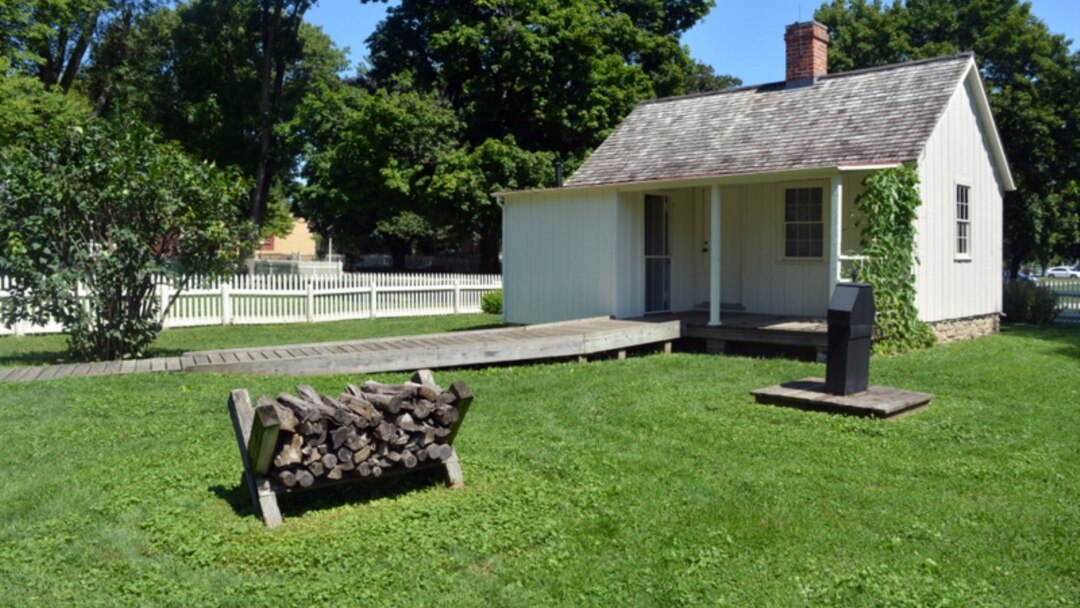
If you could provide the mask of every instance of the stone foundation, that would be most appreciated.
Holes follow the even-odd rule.
[[[938,344],[942,344],[981,337],[997,333],[1000,329],[1000,316],[995,313],[989,315],[947,320],[931,323],[930,325],[935,334]]]

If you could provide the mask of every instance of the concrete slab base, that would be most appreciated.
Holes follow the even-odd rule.
[[[866,391],[850,395],[833,395],[826,391],[824,378],[806,378],[752,391],[756,399],[760,403],[817,411],[882,418],[891,418],[915,412],[927,407],[933,395],[929,393],[916,392],[881,386],[870,386]]]

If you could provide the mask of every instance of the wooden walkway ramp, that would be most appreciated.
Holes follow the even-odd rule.
[[[653,344],[669,344],[680,337],[680,321],[648,322],[599,318],[527,326],[324,343],[194,352],[175,357],[131,361],[0,369],[0,382],[44,380],[54,378],[174,371],[274,375],[319,375],[339,373],[367,373],[453,367],[572,357],[582,357]]]
[[[676,321],[664,323],[650,323],[601,318],[518,327],[280,347],[210,351],[184,354],[180,360],[185,371],[200,372],[282,375],[316,375],[338,373],[367,373],[451,367],[591,355],[651,344],[670,342],[680,337],[680,324]]]

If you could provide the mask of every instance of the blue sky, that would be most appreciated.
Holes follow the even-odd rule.
[[[683,36],[683,44],[690,46],[692,57],[714,67],[718,73],[736,75],[749,85],[782,80],[784,73],[783,32],[787,24],[811,18],[814,10],[823,2],[806,0],[719,0],[708,16]],[[385,14],[388,3],[361,4],[358,0],[321,0],[307,14],[308,21],[321,26],[340,47],[350,47],[350,58],[355,64],[367,55],[365,40]],[[1080,38],[1080,0],[1032,0],[1033,13],[1047,24],[1051,32],[1064,34],[1073,40],[1072,50],[1080,48],[1076,41]],[[397,4],[397,0],[391,0],[390,5]]]

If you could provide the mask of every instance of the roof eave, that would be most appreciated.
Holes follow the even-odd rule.
[[[876,161],[845,163],[837,165],[766,171],[677,176],[645,180],[637,180],[579,185],[568,184],[564,186],[510,191],[502,191],[491,194],[496,197],[502,197],[522,195],[545,194],[557,192],[582,192],[602,189],[637,190],[662,187],[673,188],[703,186],[718,182],[722,183],[731,183],[752,181],[787,180],[828,176],[837,173],[850,173],[862,171],[874,171],[897,167],[914,159]]]

